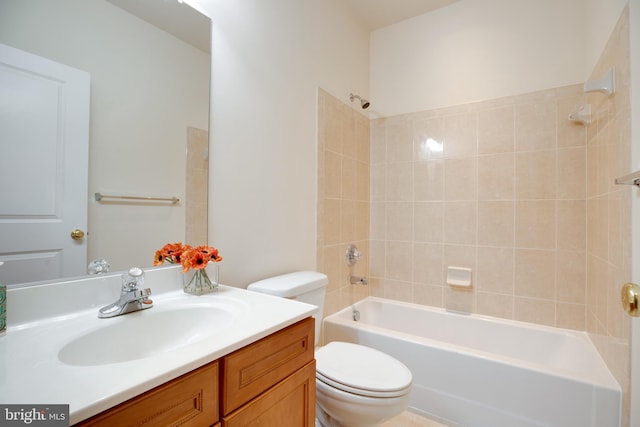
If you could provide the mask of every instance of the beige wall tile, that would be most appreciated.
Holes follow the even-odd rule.
[[[386,204],[386,239],[393,240],[410,241],[413,236],[413,203],[409,202],[394,202]]]
[[[443,222],[444,206],[442,202],[416,202],[414,205],[414,221],[413,232],[414,230],[413,240],[417,242],[443,242]]]
[[[585,252],[562,251],[557,251],[556,294],[556,298],[558,301],[584,305],[586,302],[586,256]]]
[[[370,251],[375,251],[377,256],[384,260],[384,242],[378,245],[369,243],[370,233],[385,239],[386,231],[385,211],[386,185],[386,164],[382,161],[370,169],[370,157],[376,155],[384,161],[386,153],[386,128],[372,125],[373,131],[369,130],[369,119],[320,89],[318,100],[318,170],[317,269],[328,275],[329,283],[325,300],[324,314],[331,314],[366,296],[377,287],[354,286],[349,284],[349,273],[369,276],[372,255]],[[346,246],[350,243],[356,243],[363,256],[350,272],[345,261]],[[385,275],[384,265],[374,264],[380,277]],[[380,201],[373,204],[374,208],[370,203],[370,197]]]
[[[444,288],[441,286],[434,286],[418,284],[414,284],[413,291],[413,302],[419,304],[427,305],[437,307],[444,307]]]
[[[324,154],[324,172],[323,176],[324,182],[325,197],[336,198],[341,197],[342,191],[342,156],[330,151],[326,151]]]
[[[487,202],[478,202],[478,245],[513,247],[514,243],[514,235],[515,203],[512,201],[491,201]]]
[[[386,175],[386,201],[409,201],[413,200],[413,164],[410,162],[404,162],[400,163],[391,163],[387,164]]]
[[[476,284],[479,291],[512,295],[514,294],[514,265],[515,261],[513,248],[504,248],[484,247],[480,246],[478,249],[478,269],[476,275]]]
[[[515,281],[514,285],[515,295],[521,297],[527,297],[542,298],[552,300],[555,298],[556,261],[555,251],[551,251],[527,249],[515,249]]]
[[[550,326],[555,326],[555,305],[553,301],[549,300],[529,298],[519,297],[515,297],[514,314],[515,321],[516,320]]]
[[[372,201],[386,201],[386,183],[387,165],[383,163],[381,164],[372,164],[370,167],[370,184],[371,182],[370,199]]]
[[[418,201],[429,200],[442,200],[444,196],[444,160],[431,160],[433,161],[419,162],[414,163],[413,177],[414,195],[414,200]]]
[[[370,274],[372,278],[383,278],[387,276],[386,269],[386,241],[370,240]]]
[[[478,200],[512,200],[515,196],[515,157],[513,153],[498,154],[478,157]]]
[[[465,113],[446,117],[444,125],[445,138],[444,139],[444,154],[446,158],[467,157],[477,155],[478,150],[477,137],[477,115],[474,113]]]
[[[386,162],[386,126],[383,119],[371,121],[370,136],[371,139],[370,144],[370,160],[372,165]]]
[[[478,115],[478,150],[479,154],[486,154],[514,152],[514,135],[515,115],[514,106],[509,105],[498,108],[485,110],[481,110]]]
[[[370,142],[371,140],[370,123],[369,118],[357,113],[355,118],[356,122],[355,124],[356,150],[356,159],[361,162],[363,162],[368,165],[370,163],[371,153],[371,146]]]
[[[557,197],[560,199],[584,199],[586,195],[586,149],[583,145],[582,147],[568,148],[558,150],[557,165],[558,170],[557,181]]]
[[[443,210],[444,220],[443,240],[445,243],[462,244],[476,244],[477,232],[477,202],[444,202],[444,212]]]
[[[370,238],[373,239],[382,240],[386,239],[386,204],[384,203],[373,202],[370,206],[371,215]]]
[[[413,255],[414,275],[413,280],[418,284],[444,286],[443,269],[443,244],[414,243]]]
[[[400,123],[395,123],[387,128],[386,141],[387,145],[386,162],[405,162],[413,160],[413,140],[410,127],[407,121],[403,119],[399,119]]]
[[[337,199],[326,199],[324,202],[323,223],[324,235],[324,243],[327,245],[333,245],[341,242],[341,232],[340,228],[342,216],[341,207],[341,200]]]
[[[557,203],[557,214],[558,222],[557,241],[558,249],[563,250],[569,250],[582,251],[586,250],[586,202],[583,200],[559,200]]]
[[[475,311],[475,293],[472,289],[455,287],[448,286],[444,288],[445,309],[466,313],[471,313]]]
[[[580,304],[571,304],[558,302],[556,305],[556,326],[561,328],[572,329],[584,332],[586,323],[585,306]]]
[[[478,314],[502,318],[512,319],[514,316],[514,295],[497,294],[482,292],[477,292],[476,299],[476,306]]]
[[[385,280],[384,285],[384,298],[401,301],[407,302],[411,302],[413,299],[413,290],[414,286],[411,282],[407,282],[392,280]]]
[[[444,136],[444,119],[441,117],[417,119],[413,124],[414,159],[417,161],[425,161],[443,158]]]
[[[356,174],[355,178],[356,182],[356,191],[355,198],[360,201],[370,201],[370,192],[371,188],[370,181],[370,172],[369,163],[365,162],[357,161],[355,165],[356,169]]]
[[[385,260],[386,278],[408,282],[412,282],[413,278],[413,244],[408,242],[402,242],[388,241],[386,244],[386,256]]]
[[[445,200],[471,200],[475,201],[477,198],[477,157],[467,157],[469,158],[446,159],[444,162],[444,196]]]
[[[521,199],[555,199],[556,195],[556,153],[552,150],[546,150],[544,151],[537,151],[516,153],[516,198]]]
[[[556,119],[557,109],[555,100],[551,98],[540,102],[534,102],[517,105],[515,111],[515,146],[517,151],[524,151],[554,149],[556,146]],[[537,92],[534,96],[538,96]]]
[[[342,155],[350,159],[355,159],[357,154],[356,124],[355,116],[360,114],[354,111],[354,110],[343,105],[342,108],[340,130],[341,128],[342,140]]]
[[[535,201],[517,201],[515,205],[515,243],[516,247],[521,248],[551,249],[556,249],[556,200],[537,200]]]
[[[357,162],[352,158],[346,156],[342,156],[342,170],[341,185],[342,183],[341,197],[344,199],[348,199],[353,200],[357,198],[357,168],[356,166]]]

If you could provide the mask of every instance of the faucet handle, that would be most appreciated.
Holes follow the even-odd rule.
[[[133,267],[124,273],[122,277],[122,292],[129,292],[134,291],[140,288],[144,283],[144,272],[141,268],[137,267]]]

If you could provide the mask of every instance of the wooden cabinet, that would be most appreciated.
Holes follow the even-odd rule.
[[[315,393],[314,318],[308,318],[299,322],[219,359],[82,422],[76,425],[83,426],[138,426],[235,427],[252,425],[282,427],[315,426]]]
[[[191,427],[210,426],[219,421],[218,387],[219,377],[219,363],[216,361],[184,375],[151,390],[78,424],[82,426],[156,426],[160,427],[177,425]]]
[[[296,427],[305,426],[310,427],[315,425],[315,361],[311,361],[304,367],[275,386],[232,413],[224,417],[222,421],[222,427],[266,426],[281,427]]]
[[[222,427],[228,427],[255,425],[281,427],[315,426],[315,395],[314,318],[308,318],[227,356],[222,359],[221,411],[223,416]]]

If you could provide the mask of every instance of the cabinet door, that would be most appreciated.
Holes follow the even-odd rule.
[[[218,392],[218,362],[214,362],[149,391],[85,421],[78,424],[83,427],[88,426],[120,427],[129,426],[161,427],[170,426],[193,427],[207,427],[216,423],[219,419]]]
[[[310,317],[222,358],[222,367],[221,408],[223,416],[230,413],[303,367],[314,358],[314,336],[315,330],[314,319]]]
[[[283,381],[231,414],[223,418],[221,427],[243,427],[247,426],[280,427],[313,427],[315,423],[315,359]]]

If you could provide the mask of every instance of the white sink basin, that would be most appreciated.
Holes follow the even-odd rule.
[[[233,307],[224,304],[198,303],[165,308],[156,307],[107,319],[99,319],[105,324],[89,332],[75,338],[62,347],[58,354],[59,360],[65,364],[77,366],[94,366],[125,362],[145,358],[183,348],[192,344],[208,339],[229,328],[233,323],[235,317]]]

